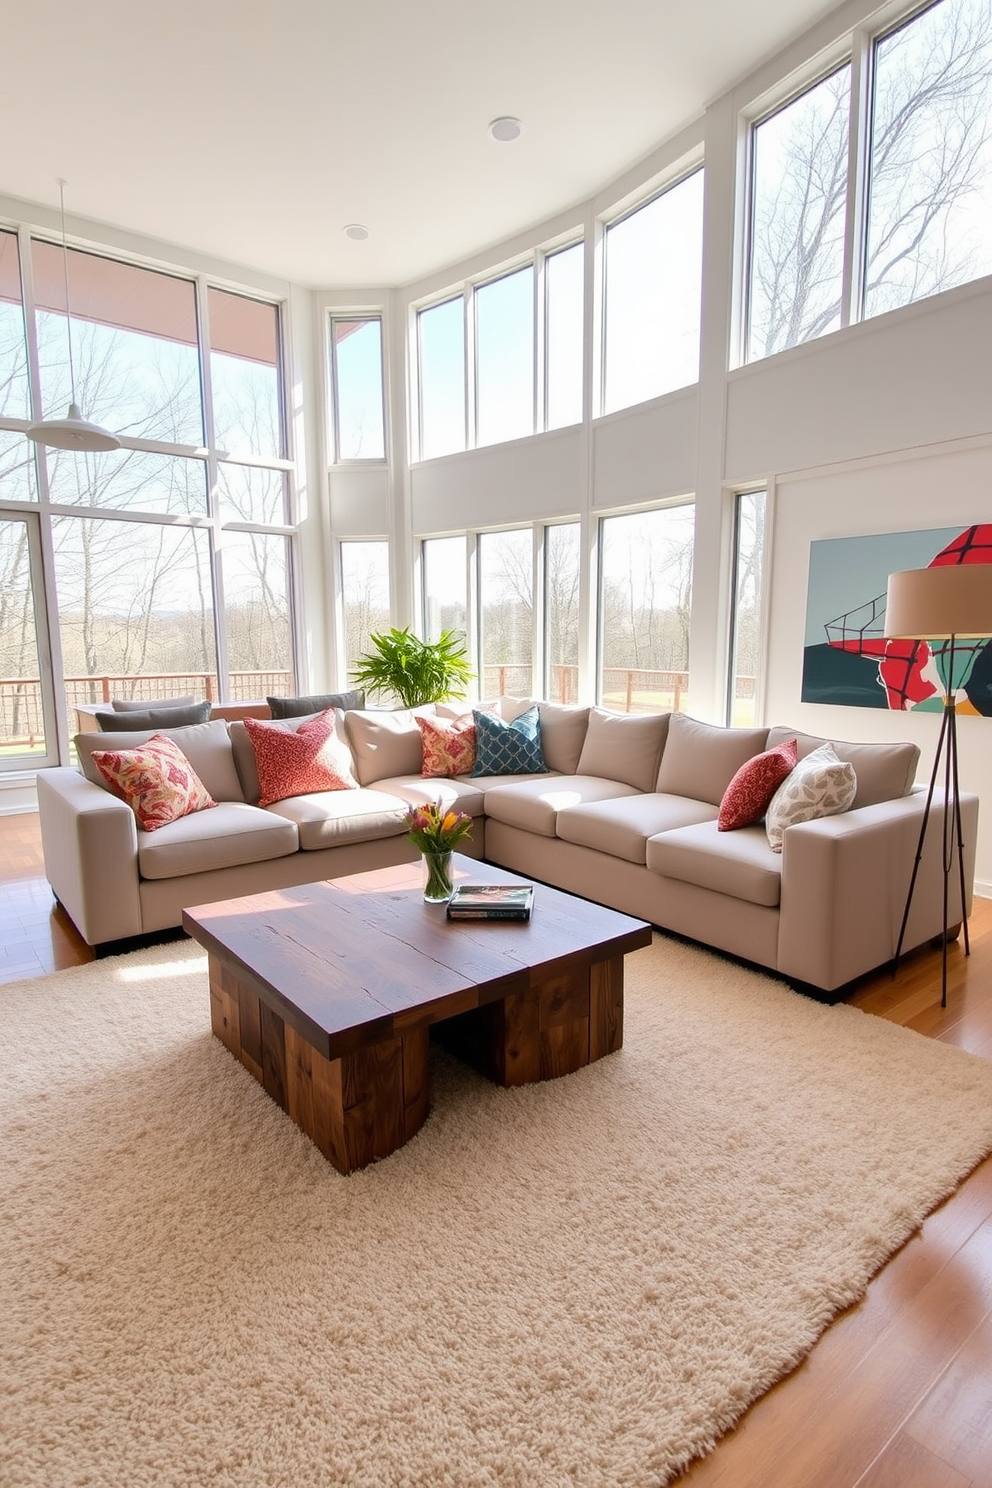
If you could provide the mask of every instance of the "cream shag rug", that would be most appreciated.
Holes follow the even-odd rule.
[[[506,1092],[437,1052],[432,1116],[410,1145],[349,1179],[339,1176],[210,1033],[204,953],[180,942],[0,989],[0,1481],[8,1488],[174,1488],[308,1488],[648,1488],[668,1482],[794,1363],[935,1204],[992,1148],[992,1064],[845,1007],[823,1007],[700,950],[661,938],[629,959],[625,1048],[567,1079]]]

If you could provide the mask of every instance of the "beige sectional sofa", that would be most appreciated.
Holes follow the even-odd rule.
[[[771,850],[762,824],[718,832],[719,802],[739,766],[765,749],[796,736],[801,758],[824,741],[785,728],[723,729],[676,714],[628,715],[541,702],[541,738],[547,773],[523,776],[423,778],[420,730],[413,712],[358,711],[339,714],[339,732],[350,748],[360,789],[297,796],[260,809],[253,751],[243,723],[218,720],[163,732],[176,740],[218,805],[146,834],[128,806],[107,789],[91,757],[95,748],[127,748],[149,737],[142,733],[78,735],[79,767],[40,771],[37,788],[47,873],[55,894],[89,944],[98,946],[179,925],[183,907],[413,860],[417,852],[404,836],[407,807],[435,799],[474,817],[466,852],[640,917],[829,993],[893,957],[918,839],[926,795],[913,784],[920,754],[915,744],[833,744],[857,775],[857,796],[847,813],[788,827],[780,854]],[[942,925],[940,837],[944,811],[935,802],[905,943],[906,950],[938,936]],[[967,793],[961,799],[969,905],[974,870],[978,801]],[[509,721],[533,703],[531,699],[502,699],[493,707]],[[963,915],[957,885],[952,885],[951,922]]]

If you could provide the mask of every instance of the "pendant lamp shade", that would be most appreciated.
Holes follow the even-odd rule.
[[[80,452],[97,452],[121,448],[120,440],[112,433],[84,419],[76,401],[72,339],[72,327],[68,272],[68,257],[65,226],[64,197],[65,180],[59,179],[60,207],[71,399],[66,417],[59,419],[45,419],[32,423],[26,430],[26,437],[44,446]]]
[[[121,448],[120,439],[100,426],[84,420],[76,403],[71,402],[65,418],[40,421],[29,426],[26,432],[29,439],[49,447],[84,452],[95,452]]]

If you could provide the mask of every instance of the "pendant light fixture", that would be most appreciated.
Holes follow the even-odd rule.
[[[31,424],[26,431],[27,437],[40,444],[55,448],[84,452],[104,451],[121,448],[118,437],[98,425],[85,421],[76,402],[69,289],[68,258],[65,223],[64,198],[65,180],[59,179],[62,244],[71,397],[67,415],[61,419],[46,419]]]

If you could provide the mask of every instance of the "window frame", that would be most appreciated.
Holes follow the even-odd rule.
[[[331,464],[345,468],[380,466],[389,463],[389,420],[387,416],[386,377],[386,327],[382,310],[332,310],[327,311],[328,380],[330,399],[329,421],[332,433]],[[340,377],[334,327],[339,322],[379,323],[379,365],[380,411],[383,452],[381,456],[347,457],[341,455],[340,412]]]

